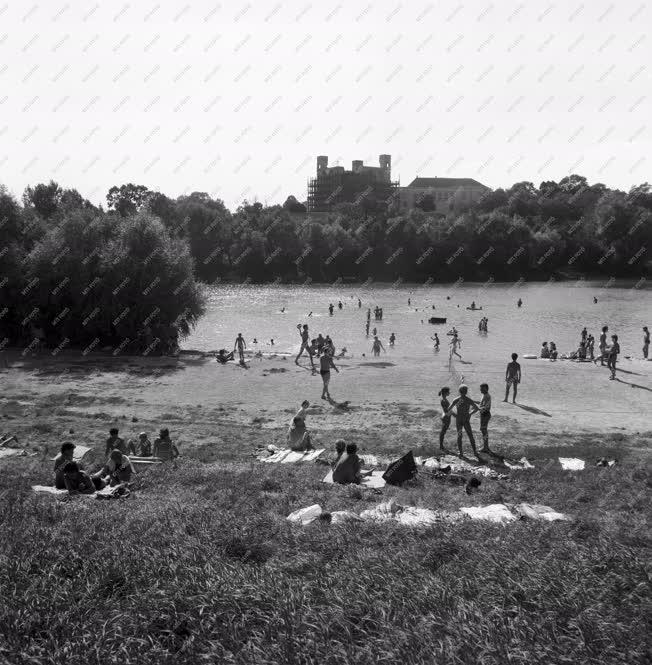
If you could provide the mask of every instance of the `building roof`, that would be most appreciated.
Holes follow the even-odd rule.
[[[414,188],[431,188],[435,189],[440,188],[447,188],[445,189],[456,188],[461,186],[472,187],[486,187],[474,179],[468,178],[442,178],[436,177],[432,178],[422,177],[417,177],[407,186]]]

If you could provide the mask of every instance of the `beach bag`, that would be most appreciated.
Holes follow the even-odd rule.
[[[417,466],[412,451],[409,451],[406,455],[391,463],[385,472],[382,477],[388,485],[400,485],[404,482],[413,478],[417,472]]]

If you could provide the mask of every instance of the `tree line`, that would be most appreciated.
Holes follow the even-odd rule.
[[[354,203],[339,204],[328,214],[313,215],[292,195],[280,206],[245,201],[234,211],[206,193],[196,192],[174,199],[141,185],[128,184],[110,188],[105,206],[94,206],[74,189],[64,189],[54,182],[27,187],[20,202],[0,185],[0,345],[31,343],[57,349],[65,346],[159,353],[169,350],[192,328],[204,310],[203,285],[226,281],[296,283],[350,281],[416,282],[542,280],[575,275],[644,278],[652,264],[648,249],[652,243],[652,192],[647,182],[623,193],[574,174],[555,182],[519,182],[509,188],[490,191],[473,204],[454,194],[445,213],[436,213],[432,196],[425,194],[413,210],[401,211],[398,200],[380,201],[364,191]]]

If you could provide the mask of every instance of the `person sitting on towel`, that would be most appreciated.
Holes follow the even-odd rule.
[[[337,464],[344,453],[345,453],[346,445],[345,441],[342,439],[340,439],[335,442],[336,456],[334,461],[331,465],[334,469]]]
[[[93,494],[95,491],[95,485],[90,475],[81,469],[75,461],[68,461],[63,467],[63,472],[65,487],[71,495],[78,494]]]
[[[346,445],[345,453],[338,460],[333,471],[333,479],[334,483],[347,484],[353,483],[360,484],[362,478],[361,473],[362,460],[357,456],[357,446],[354,442]]]
[[[175,444],[171,441],[169,432],[170,431],[166,428],[160,430],[159,438],[155,440],[153,449],[154,457],[157,457],[164,461],[169,461],[178,457],[179,457],[179,451]]]
[[[106,463],[102,469],[91,476],[97,489],[101,489],[108,485],[113,487],[122,483],[130,482],[132,476],[135,472],[133,467],[129,458],[118,450],[112,450]]]
[[[152,457],[152,444],[148,437],[146,432],[140,432],[138,441],[130,440],[128,448],[129,454],[142,457]]]
[[[287,438],[289,447],[294,451],[300,452],[313,449],[310,437],[306,427],[305,422],[300,416],[295,416],[289,429]]]
[[[69,441],[65,441],[61,446],[60,453],[56,456],[54,461],[55,483],[55,488],[60,489],[66,489],[64,477],[64,468],[67,463],[73,460],[75,446],[76,445]]]

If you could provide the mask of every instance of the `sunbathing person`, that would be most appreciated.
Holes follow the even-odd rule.
[[[146,432],[140,432],[138,441],[130,440],[128,447],[129,454],[142,457],[152,457],[152,444]]]
[[[334,469],[344,452],[345,454],[346,445],[345,440],[340,439],[335,442],[336,455],[335,459],[331,465]]]
[[[291,450],[299,452],[313,449],[310,436],[305,424],[305,421],[299,416],[295,416],[288,432],[287,438],[288,444]]]
[[[179,451],[175,444],[170,440],[169,429],[164,428],[160,430],[159,438],[156,439],[154,443],[153,450],[154,457],[157,457],[164,461],[168,461],[179,457]]]
[[[90,475],[81,469],[75,461],[68,461],[63,467],[63,474],[65,487],[71,495],[80,494],[91,494],[95,493],[95,485]]]
[[[341,484],[360,484],[362,477],[361,473],[362,461],[357,454],[357,445],[353,443],[346,444],[345,452],[338,460],[333,471],[333,482]]]
[[[66,489],[63,469],[67,463],[73,461],[73,458],[75,446],[72,442],[66,441],[61,446],[60,453],[56,456],[54,461],[55,483],[55,487],[58,489]]]
[[[117,449],[123,453],[127,453],[127,446],[124,440],[118,436],[119,432],[118,428],[110,428],[110,437],[106,439],[105,455],[107,458],[112,450]]]
[[[226,349],[220,349],[216,356],[216,361],[222,363],[220,364],[225,364],[230,361],[234,359],[234,355],[233,351],[227,353]]]
[[[132,476],[135,472],[133,467],[129,458],[118,450],[114,448],[111,452],[107,461],[101,470],[91,476],[96,488],[101,489],[108,485],[112,487],[123,483],[130,482]]]

